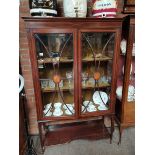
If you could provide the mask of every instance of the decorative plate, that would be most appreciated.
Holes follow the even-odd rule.
[[[100,104],[98,105],[103,104],[104,101],[105,105],[108,101],[108,96],[105,92],[99,91],[95,91],[93,95],[93,100],[95,104]],[[102,101],[103,99],[103,103]]]
[[[98,105],[98,110],[108,110],[108,108],[104,105],[100,105],[99,107]]]

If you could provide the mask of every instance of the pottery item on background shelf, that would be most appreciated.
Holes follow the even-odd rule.
[[[112,18],[116,16],[117,8],[117,0],[93,0],[93,2],[92,15],[95,17],[102,18],[106,17],[104,18]]]
[[[49,17],[47,16],[53,17],[57,16],[57,0],[29,0],[30,15],[31,14],[33,16],[38,16]]]
[[[122,53],[122,54],[126,54],[127,43],[128,42],[124,39],[123,38],[120,44],[120,46]]]
[[[87,13],[87,0],[63,0],[64,16],[67,17],[86,17]]]
[[[130,75],[132,74],[133,68],[132,70],[133,67],[131,62],[130,71]],[[124,75],[124,65],[122,68],[122,72]]]
[[[101,91],[95,91],[93,95],[93,100],[95,104],[100,104],[98,105],[102,104],[101,105],[103,104],[103,101],[105,105],[108,101],[108,96],[105,92]]]
[[[134,100],[135,98],[135,90],[134,86],[130,85],[129,84],[128,91],[128,99],[127,99],[129,102]],[[120,87],[117,87],[116,92],[117,97],[120,101],[122,98],[122,88],[123,90],[122,86],[118,86]]]

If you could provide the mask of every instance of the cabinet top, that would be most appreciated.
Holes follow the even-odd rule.
[[[128,15],[121,14],[119,15],[118,15],[114,18],[97,18],[93,17],[81,18],[72,18],[68,17],[70,18],[62,17],[29,17],[31,16],[27,17],[21,17],[23,18],[25,22],[57,22],[61,21],[62,23],[62,21],[67,22],[72,22],[70,21],[75,22],[102,22],[111,21],[115,22],[116,21],[121,21],[125,19]]]

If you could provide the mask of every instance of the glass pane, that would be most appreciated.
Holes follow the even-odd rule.
[[[132,56],[130,70],[129,84],[128,89],[128,99],[127,97],[128,102],[131,102],[132,104],[132,101],[135,101],[135,38],[133,38],[133,43],[132,52]]]
[[[110,97],[111,88],[112,74],[112,67],[114,48],[114,41],[115,33],[99,32],[85,32],[87,33],[82,33],[82,39],[81,43],[82,43],[81,49],[82,57],[82,66],[81,75],[82,95],[82,103],[81,112],[84,113],[88,113],[107,110],[109,109]]]
[[[66,116],[72,116],[75,114],[74,103],[74,69],[73,71],[74,65],[73,60],[74,56],[73,45],[73,34],[71,33],[52,33],[50,34],[35,34],[36,48],[38,63],[39,74],[41,89],[43,108],[43,115],[46,117],[51,116],[55,117]]]
[[[119,74],[117,81],[117,87],[116,91],[117,99],[120,101],[122,101],[123,85],[124,78],[125,66],[126,57],[125,57],[127,50],[127,43],[126,39],[123,38],[120,45],[121,52],[119,60],[119,71],[118,76]],[[134,51],[135,47],[135,41],[133,40],[132,57],[131,61],[130,68],[129,83],[127,83],[128,85],[128,92],[127,101],[130,102],[135,100],[135,49]]]

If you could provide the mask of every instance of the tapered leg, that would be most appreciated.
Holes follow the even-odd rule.
[[[114,115],[112,115],[111,118],[111,131],[110,142],[111,144],[112,140],[114,129]]]
[[[118,146],[121,142],[122,134],[123,128],[120,124],[119,129],[119,137]]]
[[[39,123],[39,129],[40,141],[42,152],[43,154],[45,150],[44,144],[45,136],[44,138],[43,128],[43,124],[41,123]]]

